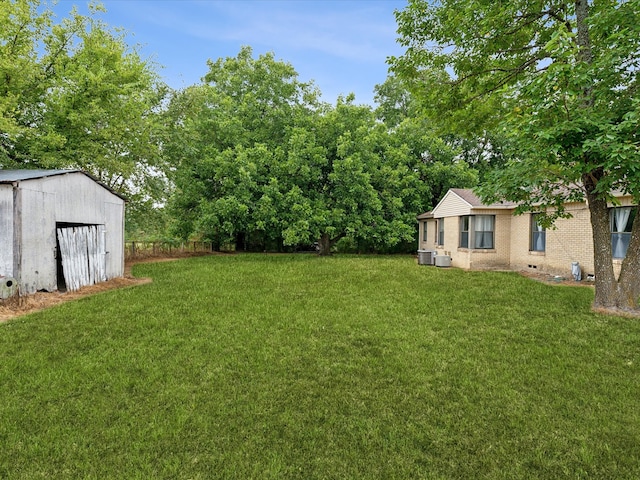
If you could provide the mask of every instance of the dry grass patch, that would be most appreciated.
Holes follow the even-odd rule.
[[[65,302],[79,299],[94,294],[121,288],[149,283],[152,281],[151,278],[136,278],[129,275],[124,277],[112,279],[106,282],[84,287],[74,292],[36,292],[35,294],[21,297],[13,297],[0,302],[0,322],[6,321],[19,316],[43,310]]]
[[[66,302],[75,300],[99,293],[122,288],[150,283],[152,278],[139,278],[131,276],[131,268],[136,264],[174,261],[186,258],[211,255],[217,253],[187,252],[176,252],[170,256],[148,256],[130,259],[126,261],[124,277],[115,278],[108,281],[85,287],[73,292],[36,292],[35,294],[21,297],[15,297],[0,301],[0,322],[4,322],[16,317],[43,310]]]
[[[0,300],[0,323],[16,317],[43,310],[66,302],[75,300],[99,293],[122,288],[150,283],[152,278],[136,278],[131,275],[132,266],[136,264],[172,261],[187,257],[205,255],[200,253],[192,253],[164,257],[150,256],[128,260],[125,266],[125,273],[124,277],[115,278],[108,281],[85,287],[73,292],[37,292],[31,295],[20,297],[14,297],[4,300]]]

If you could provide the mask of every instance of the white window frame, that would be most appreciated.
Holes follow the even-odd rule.
[[[537,219],[542,214],[538,213],[532,213],[530,221],[530,243],[529,250],[533,252],[546,252],[546,228],[540,226]]]
[[[472,221],[472,216],[469,215],[459,216],[459,248],[469,248],[470,241],[471,235],[470,236]]]
[[[495,226],[496,222],[495,215],[475,215],[473,218],[473,241],[474,249],[483,250],[491,250],[495,249]],[[491,228],[490,230],[478,230],[478,226],[486,226],[486,220],[490,220]],[[490,246],[481,246],[487,238],[486,234],[490,233]]]
[[[637,207],[633,206],[619,207],[610,208],[610,227],[611,235],[612,255],[614,259],[623,259],[626,255],[627,250],[630,242],[632,225],[636,217]]]

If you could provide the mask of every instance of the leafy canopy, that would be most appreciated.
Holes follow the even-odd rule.
[[[490,130],[507,136],[514,147],[515,158],[480,191],[488,199],[507,198],[523,202],[523,210],[540,203],[560,207],[563,201],[582,197],[581,177],[598,170],[597,193],[609,199],[611,190],[620,189],[640,199],[637,125],[639,106],[637,76],[640,46],[639,1],[593,1],[586,17],[576,10],[581,2],[559,1],[523,1],[495,2],[450,0],[434,3],[423,0],[410,0],[408,7],[397,14],[401,41],[407,48],[405,56],[391,59],[392,69],[409,83],[431,114],[457,132]],[[586,30],[590,36],[589,45],[581,45],[579,37]]]
[[[612,309],[638,309],[640,301],[640,221],[633,222],[630,242],[617,279],[613,271],[609,203],[615,203],[615,190],[627,193],[640,204],[640,159],[638,73],[640,65],[640,0],[517,0],[506,2],[487,2],[483,0],[444,0],[437,2],[410,0],[406,9],[398,13],[401,41],[407,48],[405,56],[391,60],[393,69],[414,87],[433,116],[438,115],[446,127],[463,131],[489,131],[505,135],[512,149],[511,158],[501,170],[494,171],[478,191],[485,201],[508,200],[519,202],[518,212],[544,210],[548,227],[558,217],[568,216],[564,209],[565,202],[587,200],[591,220],[596,288],[594,306]]]
[[[159,80],[152,63],[142,60],[136,51],[127,45],[124,34],[105,25],[94,17],[103,8],[92,3],[89,16],[82,16],[74,9],[57,24],[46,4],[36,0],[0,1],[0,134],[0,168],[78,168],[90,172],[110,187],[127,196],[135,210],[141,205],[162,197],[165,186],[162,174],[164,166],[160,148],[162,135],[158,114],[167,89]]]
[[[396,112],[390,97],[403,94],[402,85],[380,93],[388,98],[389,123],[379,122],[370,106],[356,105],[353,96],[339,97],[335,106],[319,102],[317,89],[310,83],[299,82],[294,68],[268,54],[254,58],[250,47],[243,47],[236,57],[209,61],[209,70],[202,83],[175,94],[168,109],[167,121],[171,126],[170,140],[165,146],[167,153],[176,160],[175,180],[176,188],[171,205],[177,220],[177,234],[203,236],[222,243],[241,239],[250,247],[271,245],[292,246],[320,242],[324,254],[342,237],[361,240],[370,248],[384,248],[413,240],[415,236],[415,216],[432,206],[434,198],[447,183],[475,184],[476,177],[466,164],[454,161],[453,151],[401,108]]]

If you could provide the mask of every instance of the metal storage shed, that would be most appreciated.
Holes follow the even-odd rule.
[[[0,277],[8,278],[17,283],[20,295],[30,294],[40,290],[53,291],[60,289],[75,290],[84,286],[124,275],[124,213],[125,199],[86,173],[79,170],[0,170]]]

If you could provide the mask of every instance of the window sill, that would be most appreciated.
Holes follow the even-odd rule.
[[[481,253],[496,253],[496,249],[473,249],[461,247],[458,247],[458,251],[461,252]]]
[[[536,256],[545,256],[546,254],[546,252],[544,251],[529,251],[529,255]]]

